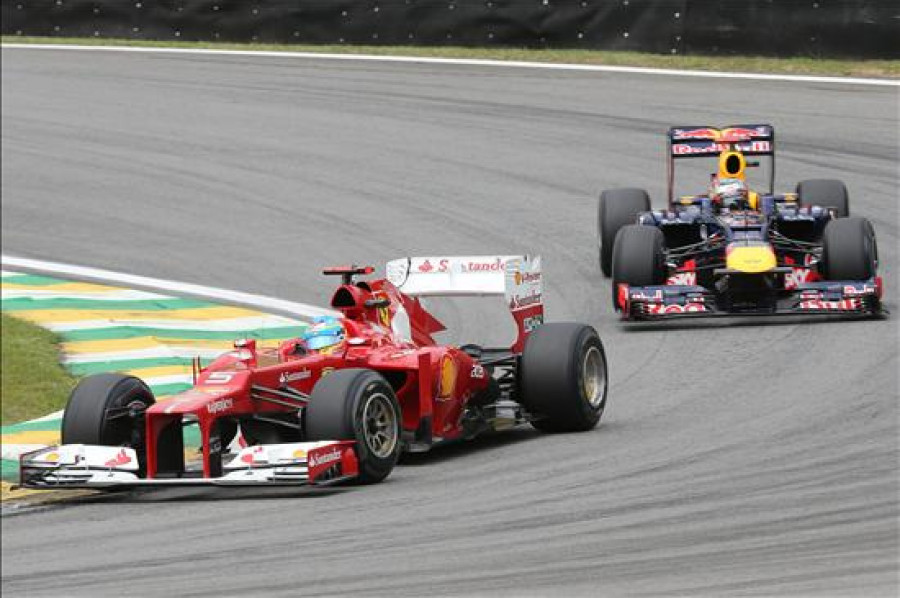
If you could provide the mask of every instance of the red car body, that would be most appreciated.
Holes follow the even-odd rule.
[[[327,377],[346,370],[377,373],[376,382],[389,385],[399,409],[397,443],[406,451],[426,451],[439,442],[471,437],[487,430],[505,428],[534,418],[517,396],[521,355],[529,334],[543,322],[540,259],[523,256],[491,256],[467,258],[406,258],[388,263],[388,278],[369,281],[355,279],[374,270],[352,266],[326,269],[324,273],[343,277],[329,304],[339,313],[343,339],[325,350],[308,349],[303,338],[288,339],[275,348],[259,349],[254,340],[243,339],[204,368],[195,361],[194,387],[158,404],[145,398],[138,379],[114,375],[93,382],[86,378],[70,398],[63,424],[63,445],[23,455],[21,463],[22,485],[34,487],[213,484],[331,483],[360,476],[367,453],[359,437],[310,438],[310,408]],[[438,344],[433,335],[445,327],[422,306],[420,295],[504,295],[519,332],[511,347],[496,349]],[[582,326],[595,337],[575,375],[591,399],[587,420],[574,422],[577,429],[591,429],[599,419],[606,396],[606,364],[601,343],[592,328]],[[203,465],[192,469],[185,461],[183,427],[195,423],[199,429]],[[97,422],[77,423],[93,408],[104,432],[96,436]],[[239,430],[242,449],[228,453]],[[369,426],[364,416],[352,429]],[[370,481],[378,481],[387,474],[383,470]],[[389,412],[393,399],[382,404]]]

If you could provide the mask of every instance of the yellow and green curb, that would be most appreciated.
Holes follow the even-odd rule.
[[[148,383],[159,402],[192,386],[191,361],[198,356],[205,363],[232,347],[236,338],[255,338],[261,347],[276,346],[282,340],[300,335],[307,325],[303,320],[269,313],[255,309],[134,289],[4,269],[0,281],[2,296],[0,307],[6,314],[32,322],[53,331],[62,339],[63,365],[75,376],[112,371],[138,376]],[[59,442],[62,410],[37,419],[2,427],[2,479],[15,481],[18,471],[18,457],[21,453]],[[4,483],[3,500],[12,494]]]

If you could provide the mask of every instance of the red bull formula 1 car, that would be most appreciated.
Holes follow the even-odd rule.
[[[599,256],[602,272],[613,279],[613,303],[625,319],[644,320],[691,316],[803,314],[843,314],[872,315],[881,313],[882,283],[877,273],[878,257],[874,228],[866,218],[850,217],[848,192],[842,181],[821,179],[801,181],[793,193],[774,193],[775,129],[770,125],[735,125],[723,128],[703,127],[672,127],[668,132],[668,204],[665,210],[651,210],[648,193],[640,189],[619,189],[603,191],[599,203]],[[675,165],[684,159],[705,157],[718,161],[705,194],[675,196]],[[748,188],[746,169],[760,166],[759,158],[768,159],[768,189],[758,190]]]
[[[607,367],[603,344],[592,326],[570,323],[544,323],[540,258],[524,256],[406,258],[388,263],[386,280],[357,280],[357,276],[373,273],[373,267],[336,267],[324,271],[343,278],[330,303],[341,316],[317,318],[302,337],[283,341],[277,349],[259,349],[253,340],[238,340],[231,350],[204,367],[195,362],[195,387],[158,404],[147,386],[136,377],[107,373],[84,378],[71,393],[63,418],[62,445],[28,453],[21,457],[21,485],[42,488],[210,485],[328,485],[349,480],[365,483],[380,482],[391,472],[401,451],[426,451],[441,442],[464,439],[527,422],[546,432],[585,431],[598,424],[607,402]],[[505,297],[519,333],[511,347],[494,349],[471,345],[458,347],[438,344],[432,336],[445,327],[424,308],[419,296],[499,295]],[[186,426],[199,428],[201,460],[192,464],[185,447]]]

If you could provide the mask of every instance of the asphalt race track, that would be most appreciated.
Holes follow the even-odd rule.
[[[609,282],[601,278],[596,255],[596,196],[603,187],[644,186],[661,206],[665,179],[663,134],[668,125],[772,121],[779,131],[779,187],[791,190],[799,178],[838,177],[851,189],[852,213],[869,217],[877,229],[889,310],[898,310],[898,148],[900,136],[898,88],[280,58],[88,53],[8,49],[2,51],[2,240],[4,253],[74,263],[318,303],[326,303],[333,282],[318,275],[322,265],[353,262],[378,263],[407,254],[540,253],[544,258],[549,319],[587,321],[599,329],[608,350],[612,380],[610,405],[600,428],[580,435],[546,436],[527,429],[407,460],[383,485],[326,492],[194,490],[118,494],[2,518],[2,591],[5,596],[230,595],[244,594],[398,596],[450,595],[897,596],[900,555],[898,535],[898,315],[879,321],[768,320],[640,327],[622,325],[611,313]],[[459,342],[501,334],[500,310],[478,311],[468,302],[441,311]]]

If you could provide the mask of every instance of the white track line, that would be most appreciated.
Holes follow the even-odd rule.
[[[185,54],[317,59],[348,61],[365,61],[422,64],[538,69],[553,70],[636,74],[666,76],[798,82],[850,85],[863,85],[900,87],[900,80],[821,76],[680,70],[642,67],[568,64],[480,59],[443,58],[354,54],[336,54],[283,51],[225,50],[210,49],[113,46],[89,46],[54,44],[8,44],[2,44],[3,49],[22,49],[103,52],[124,52],[154,54]]]
[[[205,320],[161,320],[112,317],[108,319],[84,320],[65,322],[42,322],[41,326],[56,332],[64,332],[113,328],[156,329],[174,330],[187,332],[196,331],[250,331],[303,326],[304,322],[279,316],[266,315],[257,317]]]
[[[69,276],[77,279],[81,279],[168,291],[178,294],[204,298],[307,318],[323,315],[340,315],[333,311],[307,304],[247,293],[193,284],[128,274],[93,268],[12,256],[2,255],[0,260],[5,268],[16,268],[50,274]]]
[[[159,300],[168,300],[176,298],[174,296],[129,289],[103,290],[90,292],[74,291],[57,291],[31,288],[33,289],[15,289],[9,290],[5,289],[0,293],[0,297],[5,300],[20,299],[32,299],[38,302],[46,300],[63,299],[101,301],[136,301]]]
[[[189,373],[185,374],[175,374],[166,376],[162,376],[142,378],[143,381],[150,387],[172,384],[187,384],[193,386],[193,375]]]
[[[108,363],[144,359],[153,359],[176,358],[192,359],[198,356],[204,359],[213,359],[222,355],[228,349],[216,348],[205,348],[193,346],[161,345],[143,349],[91,353],[83,352],[66,355],[61,359],[64,365],[92,363]]]

